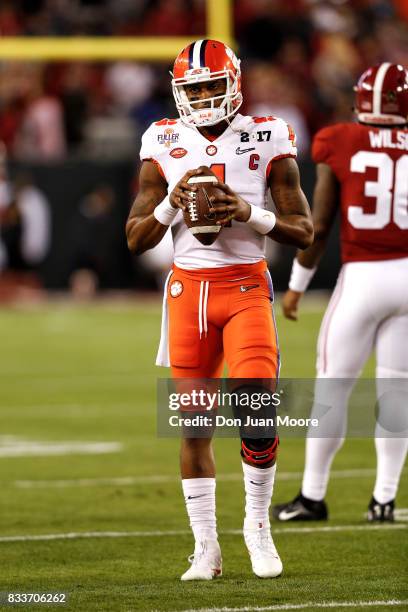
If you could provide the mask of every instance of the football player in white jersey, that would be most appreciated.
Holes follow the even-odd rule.
[[[139,191],[130,213],[126,228],[129,248],[135,253],[142,253],[158,244],[170,226],[174,244],[174,264],[165,287],[162,332],[157,364],[171,366],[173,378],[205,379],[222,377],[224,357],[231,379],[252,379],[251,390],[260,388],[259,379],[276,381],[279,374],[279,353],[272,309],[272,283],[265,263],[264,248],[266,237],[302,248],[309,246],[314,238],[310,210],[300,186],[294,132],[283,120],[272,117],[255,118],[241,115],[238,111],[242,102],[240,65],[233,51],[221,42],[200,39],[184,48],[175,60],[172,87],[180,119],[161,119],[148,129],[142,138]],[[211,438],[184,438],[181,447],[181,471],[183,491],[195,543],[192,565],[182,576],[182,580],[209,580],[222,574],[222,562],[216,527],[215,500],[215,467]],[[282,564],[272,540],[268,514],[275,475],[278,438],[275,431],[264,439],[241,433],[241,452],[246,498],[244,536],[255,574],[263,579],[278,576],[282,571]],[[204,246],[188,231],[182,212],[190,202],[195,186],[187,183],[188,179],[203,172],[203,167],[217,175],[222,195],[217,198],[217,211],[222,231],[212,245]],[[265,208],[268,189],[276,206],[276,215]]]
[[[356,88],[356,106],[358,123],[344,123],[326,127],[316,134],[312,150],[314,161],[318,163],[313,212],[316,235],[314,245],[295,258],[289,289],[283,299],[284,315],[296,320],[299,301],[309,282],[324,251],[328,235],[337,211],[340,207],[342,267],[336,287],[324,317],[318,339],[317,378],[315,392],[315,409],[330,402],[331,435],[307,438],[305,470],[300,494],[290,502],[276,506],[272,512],[277,520],[325,520],[328,514],[325,498],[333,458],[344,441],[347,424],[347,403],[354,384],[372,350],[376,353],[376,381],[379,410],[375,433],[375,443],[377,455],[377,476],[367,515],[369,521],[394,521],[394,502],[408,447],[408,424],[407,405],[408,383],[408,214],[407,178],[408,174],[408,71],[399,64],[384,63],[368,69],[361,77]]]

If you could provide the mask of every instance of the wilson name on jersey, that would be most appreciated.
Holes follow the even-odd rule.
[[[151,125],[143,136],[140,157],[142,161],[150,160],[157,164],[160,172],[167,181],[169,194],[187,171],[202,166],[208,166],[223,181],[249,203],[262,208],[266,207],[269,174],[272,162],[285,157],[296,157],[296,148],[294,131],[283,120],[273,117],[254,118],[237,114],[223,133],[212,141],[208,140],[195,128],[187,127],[179,120],[164,119]],[[233,221],[230,227],[225,227],[214,244],[207,246],[201,244],[192,236],[184,222],[180,210],[171,226],[175,252],[175,264],[184,269],[208,268],[247,263],[254,263],[264,258],[265,237],[256,232],[246,224]]]
[[[316,134],[313,144],[312,153],[315,162],[328,164],[338,179],[340,186],[341,210],[341,249],[343,261],[385,260],[408,257],[408,129],[380,128],[367,125],[349,123],[336,125],[325,128]]]

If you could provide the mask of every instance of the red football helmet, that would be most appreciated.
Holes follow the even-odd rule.
[[[207,126],[214,125],[232,116],[242,104],[241,82],[240,61],[229,47],[223,43],[213,40],[199,40],[189,45],[179,53],[174,64],[172,84],[173,93],[178,111],[181,119],[187,126]],[[226,90],[224,95],[204,99],[210,103],[209,107],[200,109],[194,108],[194,102],[190,102],[184,87],[187,84],[199,83],[224,78],[226,81]],[[220,104],[216,106],[217,100],[221,100]]]
[[[356,112],[359,122],[380,125],[399,125],[408,123],[408,72],[402,65],[387,63],[382,63],[367,70],[362,74],[355,88],[356,96]]]

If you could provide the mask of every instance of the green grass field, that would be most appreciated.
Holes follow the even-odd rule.
[[[178,478],[178,440],[156,438],[156,377],[167,375],[153,366],[159,331],[160,303],[156,302],[78,306],[55,304],[26,308],[3,308],[0,313],[1,362],[0,375],[0,521],[0,592],[68,592],[68,610],[186,610],[231,608],[248,609],[320,609],[319,604],[331,602],[330,610],[345,609],[333,601],[349,604],[349,609],[365,609],[371,601],[370,610],[408,609],[408,523],[372,530],[363,518],[373,487],[375,461],[372,440],[348,440],[336,458],[328,496],[331,518],[327,526],[340,528],[321,532],[321,524],[275,525],[275,541],[285,566],[283,577],[265,582],[253,576],[240,531],[243,518],[243,495],[238,440],[217,439],[216,450],[219,479],[217,490],[218,521],[224,561],[224,577],[210,583],[180,583],[179,576],[186,568],[192,545]],[[298,324],[286,322],[277,314],[283,362],[282,376],[305,377],[314,375],[315,342],[324,304],[306,307]],[[274,502],[285,501],[298,491],[303,463],[303,440],[282,440]],[[397,507],[408,508],[408,478],[404,471]],[[56,534],[54,539],[23,537]],[[365,375],[374,371],[371,361]],[[84,536],[58,537],[70,533]],[[394,600],[395,604],[374,604]],[[31,604],[29,610],[42,608]]]

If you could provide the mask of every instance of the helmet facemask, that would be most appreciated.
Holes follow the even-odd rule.
[[[242,104],[242,95],[240,89],[240,70],[238,68],[235,74],[230,70],[224,70],[213,72],[207,67],[185,71],[184,77],[172,79],[172,87],[177,109],[180,115],[181,120],[187,125],[201,127],[214,125],[233,116]],[[184,86],[221,79],[225,79],[226,87],[225,93],[212,97],[199,99],[191,102]],[[207,103],[208,107],[197,109],[196,105],[201,105]],[[217,106],[219,99],[222,102]]]

